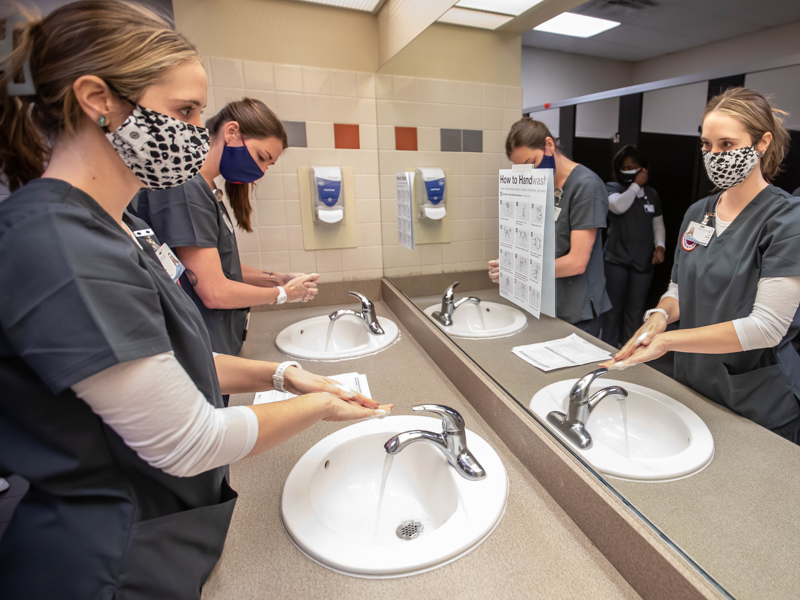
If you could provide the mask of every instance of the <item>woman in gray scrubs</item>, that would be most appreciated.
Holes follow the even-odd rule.
[[[554,169],[556,232],[556,316],[595,336],[600,336],[601,315],[612,307],[607,294],[603,263],[602,240],[598,230],[606,227],[608,208],[608,197],[604,183],[594,172],[568,158],[559,151],[547,126],[540,122],[529,118],[524,118],[512,125],[506,140],[506,154],[513,164],[532,164],[536,168]],[[495,281],[500,268],[497,261],[490,261],[490,276]]]
[[[182,286],[197,306],[207,326],[215,352],[237,355],[243,345],[249,307],[256,305],[311,300],[316,293],[317,275],[283,273],[252,268],[241,263],[233,223],[223,201],[223,192],[215,186],[215,179],[222,175],[230,204],[239,228],[252,233],[250,193],[251,184],[262,177],[268,167],[276,162],[288,144],[285,130],[281,122],[267,106],[258,100],[246,98],[227,105],[207,122],[211,137],[210,152],[197,177],[183,185],[167,190],[143,189],[131,206],[135,214],[149,223],[157,236],[174,250],[186,269],[181,279]]]
[[[0,57],[6,67],[0,78],[0,175],[13,193],[0,204],[0,327],[0,477],[16,472],[31,483],[0,541],[0,598],[33,598],[142,600],[156,598],[199,599],[202,586],[220,556],[236,498],[227,481],[227,464],[265,450],[321,419],[346,420],[380,415],[376,403],[288,363],[278,365],[221,355],[214,359],[206,329],[194,305],[130,232],[124,207],[142,184],[165,188],[192,178],[206,157],[208,133],[198,124],[207,89],[207,79],[193,46],[157,15],[133,4],[104,0],[72,3],[57,9],[41,21],[9,20],[5,40],[14,40],[14,54]],[[254,391],[274,387],[302,395],[280,403],[222,408],[221,391]]]
[[[800,357],[790,343],[800,329],[800,200],[768,183],[777,174],[788,149],[789,137],[781,122],[781,114],[760,93],[744,88],[732,88],[710,100],[702,117],[702,149],[707,174],[720,191],[693,204],[686,213],[676,253],[670,287],[655,309],[645,312],[645,323],[613,359],[602,366],[621,368],[658,358],[668,351],[675,351],[675,378],[713,400],[796,443],[800,442]],[[680,320],[680,329],[666,332],[667,324]]]

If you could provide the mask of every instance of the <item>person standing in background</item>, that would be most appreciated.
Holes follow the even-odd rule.
[[[644,167],[635,147],[627,144],[616,154],[612,163],[613,181],[606,184],[609,195],[608,235],[604,255],[604,261],[607,290],[613,308],[604,315],[602,340],[618,348],[621,340],[628,340],[640,326],[653,276],[654,265],[663,263],[665,255],[665,229],[660,198],[656,191],[648,185],[648,170]]]

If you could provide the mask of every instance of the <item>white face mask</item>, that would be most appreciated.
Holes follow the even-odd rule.
[[[633,170],[620,170],[621,177],[622,183],[632,183],[635,179],[636,175],[639,171],[639,169],[635,169]]]
[[[167,115],[136,105],[133,112],[119,128],[112,132],[107,132],[106,136],[125,163],[146,186],[153,189],[163,189],[178,186],[194,178],[204,162],[209,150],[209,135],[207,129],[189,124]]]
[[[759,161],[759,156],[753,145],[728,151],[713,153],[703,150],[702,154],[709,179],[720,189],[725,190],[740,184],[754,169]]]

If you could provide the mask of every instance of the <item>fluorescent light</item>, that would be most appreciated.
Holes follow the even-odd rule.
[[[464,8],[504,14],[518,16],[545,0],[460,0],[455,6]]]
[[[534,31],[539,31],[582,38],[587,38],[591,37],[620,25],[619,22],[565,12],[545,22],[534,28]]]
[[[368,12],[373,12],[382,0],[296,0],[303,2],[319,4]]]
[[[499,14],[474,10],[464,9],[453,7],[438,19],[439,22],[493,30],[513,19],[513,17]]]

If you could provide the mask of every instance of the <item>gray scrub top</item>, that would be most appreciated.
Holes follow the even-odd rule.
[[[631,268],[640,273],[652,273],[654,269],[652,259],[655,248],[654,244],[653,219],[662,215],[661,199],[654,189],[645,185],[643,189],[643,197],[636,197],[628,210],[621,214],[608,213],[608,230],[604,258],[606,262]],[[617,182],[610,182],[606,184],[608,194],[622,193],[629,188]]]
[[[193,477],[174,477],[148,465],[71,390],[72,385],[116,364],[171,351],[209,403],[218,408],[223,406],[209,339],[197,309],[161,267],[90,196],[61,180],[38,178],[0,204],[0,338],[0,477],[15,472],[30,480],[30,490],[20,502],[0,543],[0,598],[196,598],[221,553],[236,497],[225,479],[227,468],[215,468]]]
[[[698,244],[688,252],[679,239],[671,279],[679,285],[680,327],[686,329],[721,323],[748,316],[753,308],[759,279],[767,277],[785,277],[800,276],[800,200],[771,185],[759,193],[742,211],[718,238],[715,233],[706,248]],[[726,354],[675,353],[675,378],[702,394],[766,428],[777,428],[800,415],[800,357],[790,342],[800,332],[800,311],[797,312],[786,334],[776,347]],[[687,212],[680,231],[681,239],[691,220],[701,223],[705,214],[714,213],[719,193],[696,202]],[[713,216],[707,224],[714,226]]]
[[[572,230],[601,229],[606,227],[608,208],[608,197],[605,185],[597,175],[585,166],[578,164],[564,182],[561,200],[556,200],[556,206],[561,209],[556,224],[556,258],[563,256],[570,252],[571,243],[570,236]],[[598,231],[587,268],[583,274],[556,279],[556,316],[570,323],[576,323],[597,317],[611,309],[611,303],[606,291],[606,285],[603,262],[602,235]]]
[[[162,190],[142,189],[131,208],[135,208],[135,214],[149,224],[161,241],[173,248],[187,247],[216,248],[219,254],[223,273],[229,280],[243,282],[239,252],[233,225],[225,205],[215,197],[212,190],[201,175],[190,181],[178,187]],[[190,283],[188,273],[184,273],[180,280],[183,288],[199,309],[210,335],[213,350],[219,353],[235,355],[241,350],[247,317],[248,309],[215,309],[207,308]]]

